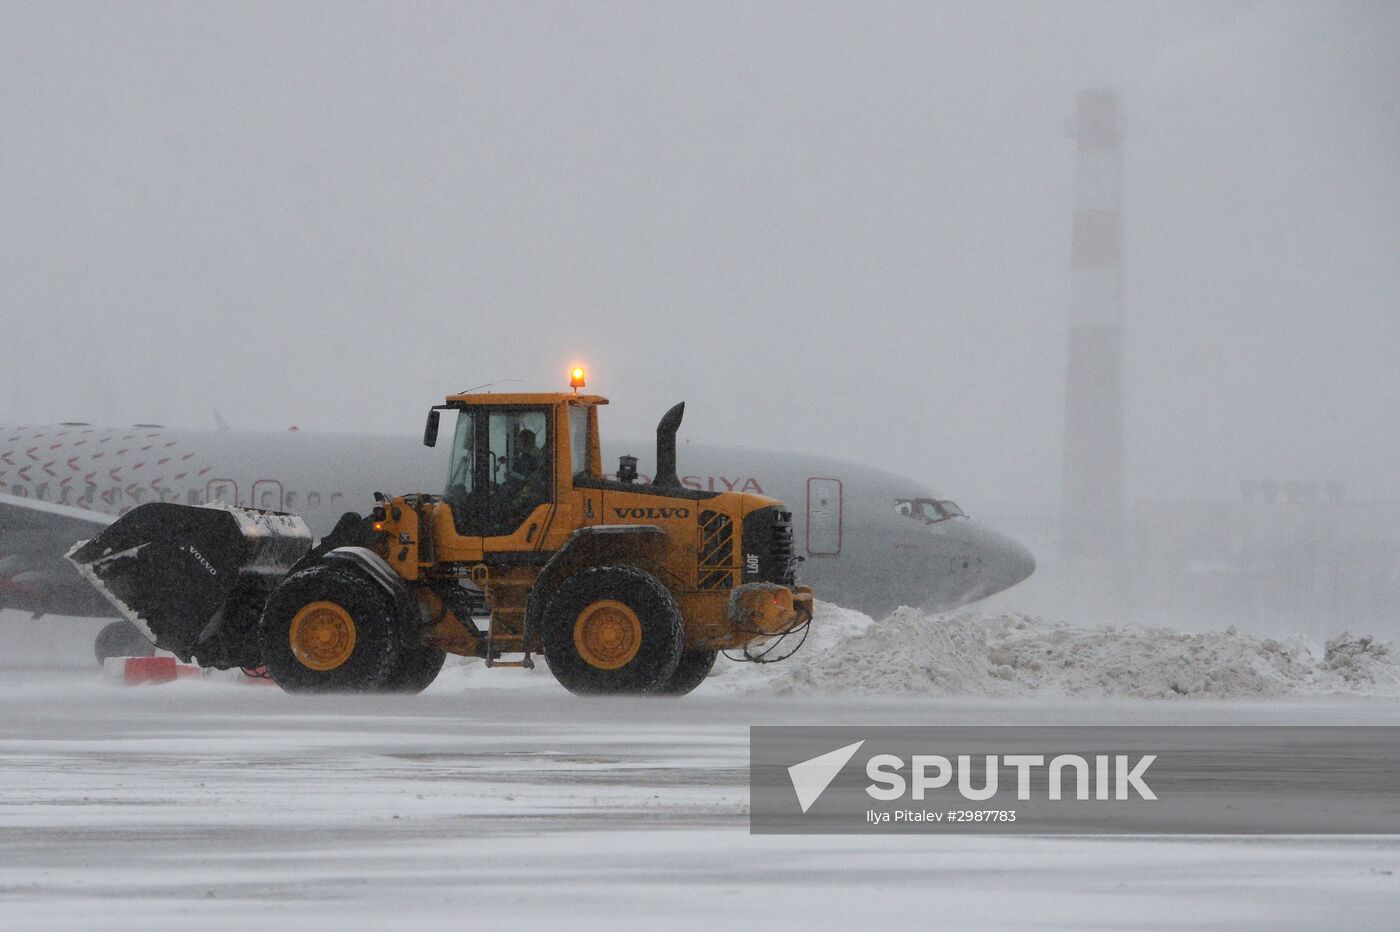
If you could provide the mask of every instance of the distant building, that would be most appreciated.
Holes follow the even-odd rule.
[[[1137,503],[1131,523],[1130,598],[1134,615],[1142,620],[1190,618],[1240,624],[1254,630],[1335,634],[1347,626],[1392,637],[1400,633],[1400,502],[1349,502],[1330,494],[1323,483],[1246,483],[1246,495],[1235,501]]]
[[[1063,558],[1079,588],[1076,601],[1112,612],[1122,605],[1123,551],[1124,451],[1122,384],[1123,311],[1122,304],[1122,128],[1116,94],[1107,88],[1081,91],[1072,131],[1076,144],[1069,311],[1067,317],[1067,360],[1064,437]]]

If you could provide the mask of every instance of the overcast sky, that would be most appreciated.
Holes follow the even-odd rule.
[[[956,3],[746,4],[4,4],[0,44],[0,299],[7,347],[2,421],[71,419],[209,426],[215,407],[235,426],[418,431],[425,408],[444,393],[503,378],[505,389],[563,387],[568,364],[586,362],[594,389],[613,398],[608,433],[644,437],[673,400],[688,400],[686,433],[697,439],[826,452],[907,472],[969,503],[1053,503],[1059,498],[1073,156],[1066,125],[1081,87],[1117,87],[1126,113],[1125,250],[1129,491],[1136,498],[1235,496],[1241,477],[1344,479],[1358,495],[1400,496],[1400,4]]]

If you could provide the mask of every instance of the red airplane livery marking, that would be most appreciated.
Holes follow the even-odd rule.
[[[756,478],[750,477],[729,479],[723,476],[708,476],[704,477],[692,476],[686,476],[681,479],[682,485],[697,490],[753,492],[759,494],[764,494],[762,486]]]

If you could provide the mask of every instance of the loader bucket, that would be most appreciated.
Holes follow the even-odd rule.
[[[78,543],[67,555],[78,571],[159,647],[187,658],[215,625],[210,626],[236,588],[251,576],[272,580],[286,574],[311,548],[313,535],[299,516],[219,505],[193,506],[168,503],[151,503],[135,508],[88,541]]]

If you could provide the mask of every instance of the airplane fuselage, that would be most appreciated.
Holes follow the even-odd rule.
[[[327,532],[346,511],[367,512],[374,492],[441,491],[446,479],[446,451],[426,448],[414,437],[300,431],[258,432],[172,429],[153,425],[113,428],[71,423],[47,426],[0,427],[0,494],[38,508],[52,505],[43,521],[19,512],[0,523],[0,605],[68,614],[105,614],[108,610],[84,589],[67,589],[77,577],[53,562],[84,535],[80,523],[62,517],[95,513],[115,517],[145,502],[224,503],[301,514],[318,535]],[[934,492],[911,480],[858,464],[804,455],[682,442],[678,456],[682,484],[700,490],[756,492],[783,500],[793,513],[801,576],[824,599],[877,614],[906,603],[941,610],[972,602],[1014,584],[1032,572],[1034,561],[1022,546],[952,509],[931,519],[900,503],[940,501]],[[639,456],[642,481],[648,481],[651,444],[605,443],[605,465],[624,452]]]

